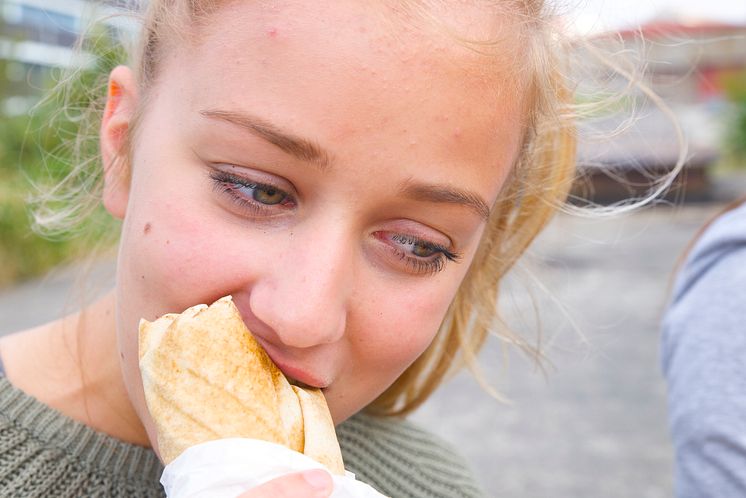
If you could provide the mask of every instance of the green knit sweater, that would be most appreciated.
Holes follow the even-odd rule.
[[[96,431],[67,417],[12,386],[5,377],[0,376],[0,497],[163,497],[164,493],[159,481],[163,466],[150,449],[126,443]],[[376,418],[359,414],[340,425],[337,430],[346,468],[391,498],[408,497],[434,497],[453,498],[482,496],[464,462],[446,444],[408,422]]]

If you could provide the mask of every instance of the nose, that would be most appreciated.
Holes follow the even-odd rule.
[[[290,237],[286,247],[273,262],[272,267],[265,269],[263,277],[253,283],[249,302],[253,315],[270,328],[280,342],[286,346],[296,348],[308,348],[319,345],[333,343],[341,339],[345,332],[347,315],[347,305],[353,283],[354,257],[350,242],[337,230],[319,230],[317,225],[315,230],[310,233],[297,233]]]

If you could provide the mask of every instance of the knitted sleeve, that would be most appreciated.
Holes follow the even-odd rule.
[[[0,377],[0,497],[15,497],[76,498],[81,497],[162,498],[164,494],[159,478],[162,467],[152,450],[122,442],[100,433],[63,415],[12,386],[5,377]]]
[[[406,421],[358,414],[337,427],[337,434],[341,447],[346,469],[355,474],[358,479],[371,485],[384,494],[393,498],[470,498],[483,496],[464,460],[444,441]]]

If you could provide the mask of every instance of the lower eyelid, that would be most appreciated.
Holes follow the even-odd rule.
[[[407,265],[415,270],[419,274],[433,274],[442,270],[445,265],[445,256],[441,253],[436,253],[429,259],[425,259],[414,256],[404,256],[402,259]]]

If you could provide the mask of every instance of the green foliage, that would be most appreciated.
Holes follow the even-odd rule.
[[[726,133],[726,146],[728,151],[735,159],[740,161],[746,167],[746,101],[736,103],[732,113]]]
[[[734,102],[746,102],[746,70],[742,70],[729,73],[723,76],[721,82],[727,97]]]
[[[68,177],[76,161],[97,154],[98,142],[95,132],[98,123],[90,118],[97,113],[96,102],[105,96],[106,76],[115,65],[126,61],[126,55],[121,45],[112,37],[108,26],[89,31],[82,45],[81,54],[90,54],[90,62],[81,69],[67,74],[57,71],[49,71],[45,98],[28,113],[15,116],[0,115],[0,221],[0,257],[4,263],[0,268],[0,287],[44,273],[52,267],[85,254],[91,246],[96,244],[110,233],[113,224],[108,216],[100,209],[78,226],[58,234],[52,239],[42,237],[32,231],[31,200],[36,193],[35,186],[49,187]],[[3,82],[6,61],[0,61],[0,101],[7,97],[8,85]],[[86,180],[85,175],[100,175],[100,171],[82,171],[79,177],[81,188],[88,188],[92,182]],[[55,79],[66,78],[55,84]],[[84,140],[75,140],[82,135]]]
[[[733,162],[746,168],[746,70],[743,70],[729,74],[723,78],[722,83],[728,98],[732,105],[727,117],[724,138],[724,144],[725,152]]]

